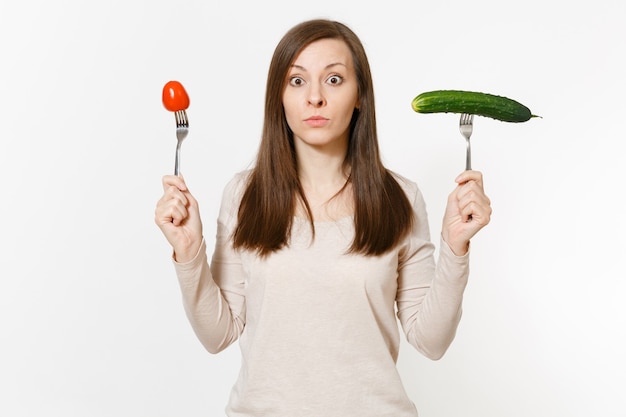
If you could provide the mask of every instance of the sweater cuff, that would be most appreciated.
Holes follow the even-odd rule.
[[[183,271],[189,270],[195,268],[206,256],[206,242],[203,236],[201,243],[197,252],[194,257],[190,260],[186,262],[179,262],[175,260],[174,253],[171,254],[171,259],[176,269]]]
[[[453,262],[460,264],[467,264],[469,261],[469,257],[471,249],[471,241],[468,246],[468,250],[465,254],[460,256],[455,254],[452,250],[449,245],[441,235],[440,237],[440,253],[448,259]]]

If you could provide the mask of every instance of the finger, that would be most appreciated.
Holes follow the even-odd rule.
[[[457,188],[457,195],[459,199],[468,198],[486,201],[488,201],[488,199],[484,192],[484,189],[482,183],[482,179],[470,179],[466,182],[460,183]]]
[[[485,211],[482,206],[478,204],[474,201],[471,201],[461,207],[462,218],[465,222],[472,221],[476,221],[481,223],[484,216]]]
[[[166,204],[157,206],[155,213],[155,221],[157,225],[161,226],[171,224],[180,224],[185,215],[183,210],[173,205]]]
[[[182,191],[175,186],[168,186],[165,190],[163,195],[159,201],[163,203],[168,203],[174,200],[178,201],[183,205],[187,206],[189,203],[189,199],[188,197],[190,194]]]
[[[455,179],[456,184],[464,184],[473,181],[477,183],[481,188],[483,185],[483,176],[481,172],[477,171],[467,170],[458,175]]]
[[[471,201],[481,200],[483,195],[482,191],[474,181],[470,181],[470,182],[460,185],[456,194],[460,205],[466,204]]]
[[[179,177],[173,176],[168,176],[168,178],[164,179],[164,198],[178,198],[187,206],[191,206],[198,207],[197,201],[189,191],[184,181],[181,182]]]
[[[180,226],[188,217],[188,212],[186,208],[185,207],[175,206],[174,208],[173,206],[170,212],[171,222],[174,226]]]
[[[177,225],[186,219],[189,214],[187,208],[187,200],[183,194],[176,190],[177,192],[167,193],[158,201],[155,213],[158,222],[162,223],[162,224],[170,222]]]
[[[488,197],[483,193],[478,190],[470,188],[466,188],[465,190],[460,190],[457,196],[458,200],[458,204],[461,209],[463,209],[469,206],[476,208],[483,208],[490,207],[490,201]]]
[[[465,184],[459,186],[456,195],[458,207],[460,212],[465,215],[470,214],[468,215],[484,213],[482,214],[490,213],[491,207],[490,208],[491,203],[490,199],[485,194],[481,187],[473,180]]]
[[[174,187],[181,191],[187,191],[188,189],[185,182],[183,177],[181,176],[170,175],[166,175],[162,177],[163,190],[165,190],[170,187]]]
[[[485,195],[480,195],[477,197],[464,199],[459,202],[460,211],[464,219],[467,220],[471,217],[472,220],[477,220],[480,224],[484,225],[489,222],[492,211],[489,199]]]

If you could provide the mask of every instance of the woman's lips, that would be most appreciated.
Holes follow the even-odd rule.
[[[320,127],[325,126],[328,122],[330,120],[321,116],[312,116],[306,119],[305,118],[305,123],[312,127]]]

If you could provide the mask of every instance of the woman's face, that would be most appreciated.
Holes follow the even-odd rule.
[[[334,39],[323,39],[312,43],[302,50],[295,60],[288,72],[287,82],[282,99],[287,122],[294,135],[297,148],[302,145],[319,148],[347,147],[350,123],[354,109],[358,107],[358,86],[351,53],[345,41]]]

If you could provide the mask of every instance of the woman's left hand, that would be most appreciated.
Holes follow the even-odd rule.
[[[455,179],[457,186],[449,196],[447,206],[443,220],[442,235],[454,253],[459,256],[466,254],[469,247],[469,241],[477,232],[489,223],[492,211],[489,198],[484,194],[482,172],[469,170],[462,173]]]

